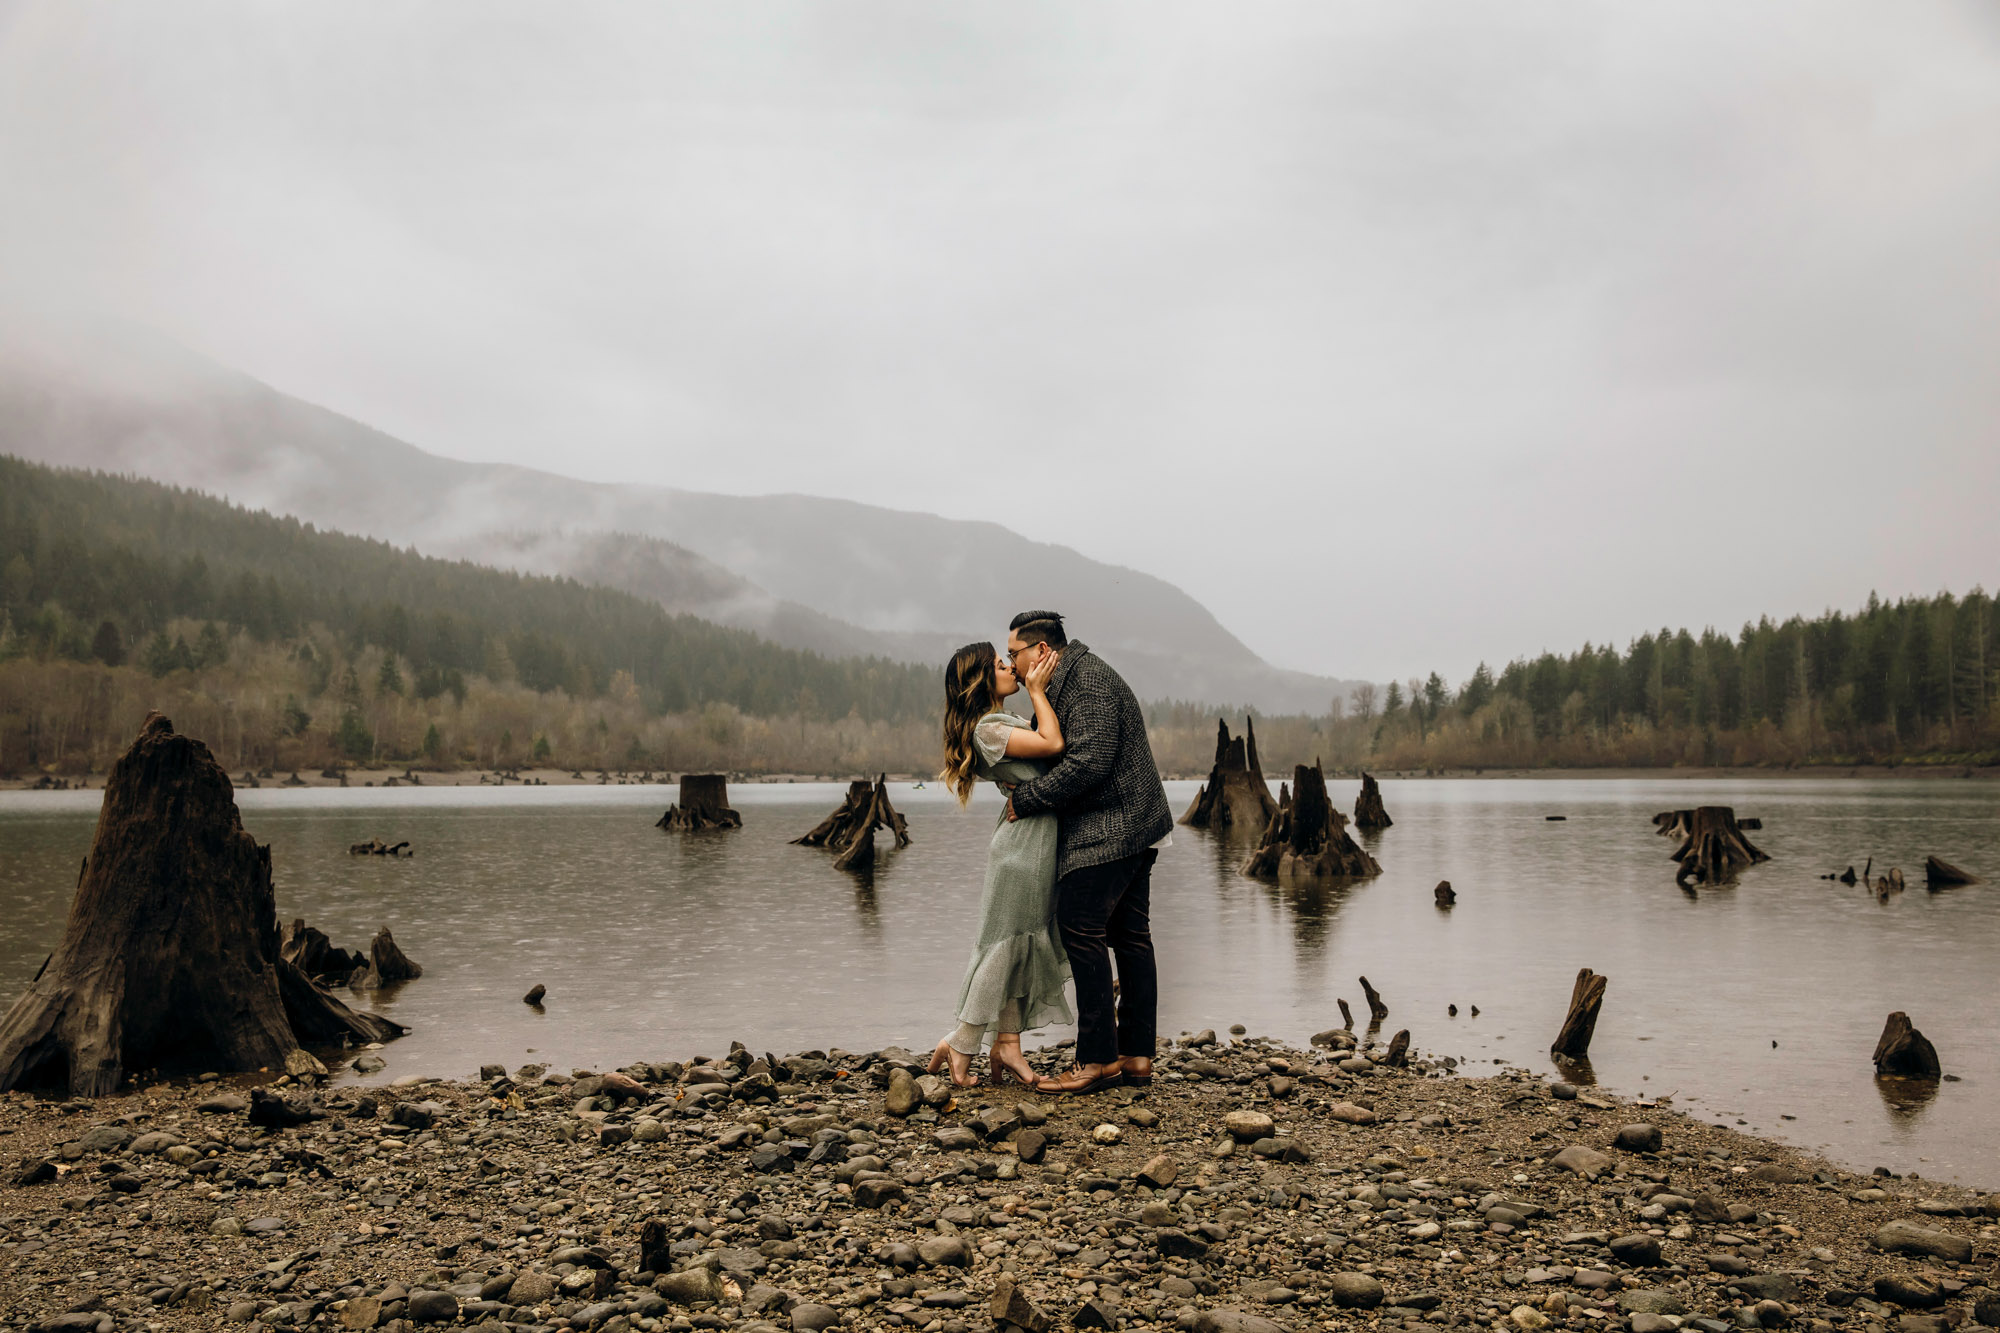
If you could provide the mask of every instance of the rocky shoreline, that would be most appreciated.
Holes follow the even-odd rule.
[[[2000,1198],[1919,1179],[1856,1175],[1770,1141],[1516,1071],[1475,1080],[1419,1058],[1399,1066],[1335,1031],[1305,1051],[1250,1037],[1186,1036],[1163,1051],[1153,1086],[1069,1099],[922,1079],[909,1051],[815,1052],[631,1065],[616,1073],[487,1067],[483,1083],[402,1079],[384,1089],[162,1085],[89,1102],[0,1098],[0,1327],[84,1333],[179,1329],[597,1329],[602,1333],[915,1328],[934,1333],[1094,1328],[1230,1333],[1429,1326],[1713,1333],[1779,1327],[1932,1333],[2000,1321]]]

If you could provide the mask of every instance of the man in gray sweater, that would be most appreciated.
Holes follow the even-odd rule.
[[[1075,982],[1078,1014],[1076,1067],[1058,1080],[1042,1083],[1043,1090],[1083,1094],[1124,1083],[1149,1084],[1156,1039],[1157,977],[1150,927],[1150,873],[1159,851],[1170,842],[1172,819],[1137,700],[1124,680],[1081,642],[1069,643],[1058,613],[1031,610],[1013,618],[1006,648],[1017,672],[1026,672],[1048,653],[1058,657],[1047,691],[1063,733],[1065,752],[1049,773],[1013,788],[1008,818],[1053,811],[1059,818],[1056,914]],[[1114,1008],[1113,954],[1119,986]]]

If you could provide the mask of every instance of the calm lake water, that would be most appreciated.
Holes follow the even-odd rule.
[[[1180,828],[1155,873],[1155,929],[1163,970],[1163,1032],[1232,1025],[1294,1042],[1339,1023],[1336,996],[1366,1016],[1356,976],[1367,974],[1422,1050],[1458,1056],[1473,1074],[1510,1062],[1543,1072],[1579,966],[1611,978],[1593,1049],[1596,1081],[1626,1094],[1670,1094],[1684,1110],[1821,1149],[1847,1163],[2000,1187],[2000,883],[1928,894],[1920,882],[1927,852],[2000,880],[2000,788],[1971,780],[1497,780],[1384,782],[1394,827],[1368,842],[1386,873],[1354,887],[1299,893],[1239,877],[1244,847]],[[474,1074],[482,1062],[596,1067],[722,1051],[733,1037],[758,1050],[931,1045],[946,1030],[977,907],[984,850],[998,807],[989,796],[960,812],[940,790],[894,790],[914,845],[884,855],[869,884],[833,870],[829,854],[787,844],[839,803],[838,785],[737,785],[741,831],[681,837],[653,829],[670,787],[263,790],[238,793],[247,828],[272,846],[281,916],[302,916],[353,949],[386,922],[426,975],[394,992],[357,998],[414,1029],[384,1050],[389,1076]],[[0,793],[0,996],[17,995],[59,936],[100,793]],[[1774,858],[1731,887],[1684,895],[1649,818],[1657,809],[1723,803],[1766,824],[1750,837]],[[1890,1009],[1908,1010],[1954,1076],[1925,1100],[1887,1096],[1872,1076],[1871,1049]],[[1887,902],[1817,876],[1870,858],[1909,874],[1912,888]],[[415,859],[350,858],[346,846],[375,835],[414,842]],[[1456,885],[1459,905],[1445,913],[1431,901],[1437,879]],[[519,1002],[533,983],[549,988],[545,1013]],[[1169,787],[1177,813],[1192,799],[1194,783]],[[1352,802],[1355,783],[1337,781],[1335,802]]]

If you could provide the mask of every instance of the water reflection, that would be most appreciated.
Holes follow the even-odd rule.
[[[1940,1088],[1940,1080],[1901,1078],[1878,1076],[1872,1081],[1892,1121],[1905,1124],[1915,1122],[1937,1098]]]
[[[1551,1055],[1551,1063],[1563,1080],[1579,1087],[1595,1086],[1599,1083],[1596,1072],[1588,1057],[1573,1059]]]

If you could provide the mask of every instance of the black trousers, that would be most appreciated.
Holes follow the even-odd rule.
[[[1157,975],[1150,926],[1150,873],[1159,853],[1151,848],[1136,855],[1074,871],[1057,881],[1056,918],[1071,965],[1077,1000],[1077,1064],[1106,1064],[1122,1056],[1152,1059],[1156,1043]],[[1119,992],[1114,1013],[1112,956],[1115,955]]]

